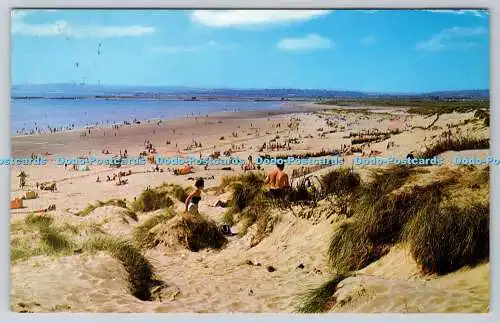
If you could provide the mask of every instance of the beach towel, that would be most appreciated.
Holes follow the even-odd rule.
[[[191,166],[185,166],[179,170],[180,175],[183,175],[191,173],[191,170],[194,168]]]
[[[11,207],[9,208],[14,209],[19,209],[23,207],[23,200],[18,198],[15,198],[15,199],[11,201]]]

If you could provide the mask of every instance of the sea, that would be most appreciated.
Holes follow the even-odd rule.
[[[78,99],[34,98],[26,99],[20,98],[11,100],[11,132],[12,136],[25,135],[35,128],[46,130],[53,128],[63,127],[63,130],[73,130],[97,125],[99,126],[117,124],[125,121],[132,122],[136,120],[142,121],[159,119],[163,120],[189,116],[202,116],[227,112],[269,110],[277,110],[290,104],[277,101],[229,101],[224,100],[210,101],[165,100],[147,99],[102,99],[92,98]]]

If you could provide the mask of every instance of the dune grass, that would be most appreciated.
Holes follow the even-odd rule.
[[[434,208],[438,207],[441,199],[441,192],[443,188],[441,183],[434,183],[423,187],[415,186],[408,190],[404,190],[395,194],[388,193],[377,198],[377,195],[368,196],[364,195],[357,203],[355,207],[356,220],[366,233],[371,241],[377,244],[393,244],[399,241],[401,237],[401,231],[408,221],[422,208]]]
[[[220,249],[227,243],[227,239],[225,237],[219,230],[216,224],[212,221],[208,220],[201,216],[191,217],[187,217],[183,216],[181,223],[181,229],[179,232],[179,237],[182,237],[186,244],[185,246],[191,251],[196,252],[203,249],[209,248],[216,249]]]
[[[154,239],[154,235],[150,233],[150,230],[158,224],[163,223],[167,221],[175,216],[175,212],[169,208],[167,208],[161,213],[153,216],[148,219],[135,227],[132,233],[132,239],[134,243],[138,248],[142,249],[153,248],[155,245]]]
[[[215,195],[219,195],[224,193],[230,189],[231,189],[232,184],[238,180],[239,176],[223,176],[219,185],[215,187],[209,188],[209,190],[213,191]]]
[[[207,219],[201,215],[181,214],[183,215],[176,215],[166,221],[162,221],[154,225],[152,230],[150,229],[147,233],[143,233],[147,227],[138,232],[135,237],[136,245],[144,246],[148,248],[153,248],[157,246],[162,245],[169,247],[182,247],[194,252],[209,248],[214,249],[221,249],[227,243],[227,239],[219,230],[214,221]],[[148,227],[156,223],[152,222]]]
[[[103,201],[98,201],[94,204],[90,204],[84,209],[83,210],[76,213],[77,216],[86,216],[90,214],[91,212],[100,207],[107,206],[116,206],[122,208],[127,208],[126,202],[124,200],[118,199],[109,199],[111,200]]]
[[[76,244],[70,238],[64,227],[53,227],[53,220],[49,215],[41,216],[33,214],[28,214],[23,222],[19,222],[13,227],[11,235],[11,260],[14,264],[16,261],[25,260],[37,255],[60,256],[72,254]],[[19,236],[15,235],[17,230],[22,231],[23,234]]]
[[[483,121],[483,125],[487,127],[490,125],[490,114],[489,109],[480,109],[475,112],[474,117],[478,119]]]
[[[356,173],[347,168],[336,168],[321,177],[322,186],[324,190],[325,195],[333,196],[336,200],[342,214],[348,214],[348,209],[355,196],[355,195],[361,184],[361,180],[359,174]]]
[[[446,113],[459,112],[461,113],[475,111],[481,109],[490,109],[490,103],[489,99],[471,99],[467,100],[453,99],[416,98],[362,98],[360,99],[343,99],[322,101],[318,104],[346,106],[364,106],[368,105],[377,106],[400,107],[409,107],[408,113],[427,115],[432,115],[438,113],[444,114]],[[348,111],[351,109],[344,109]]]
[[[335,293],[340,282],[353,275],[352,273],[342,273],[336,275],[328,281],[316,288],[311,290],[304,294],[300,296],[299,300],[300,304],[297,308],[297,313],[323,313],[328,311],[335,303],[333,296]]]
[[[149,301],[152,299],[151,288],[162,284],[162,282],[155,278],[155,273],[153,265],[142,255],[140,251],[127,241],[122,239],[104,236],[96,236],[84,242],[83,246],[84,250],[92,252],[101,251],[107,252],[122,263],[128,274],[129,287],[132,294],[139,299],[145,301]]]
[[[456,270],[464,266],[473,266],[489,258],[489,204],[472,201],[468,207],[460,207],[450,204],[438,210],[422,209],[405,228],[404,237],[409,247],[410,252],[425,273],[445,274]]]
[[[52,218],[46,215],[42,216],[31,214],[24,219],[23,223],[17,221],[13,227],[24,235],[11,237],[11,259],[13,263],[19,260],[24,260],[37,255],[54,256],[66,256],[73,255],[76,249],[80,249],[88,252],[103,251],[108,253],[113,257],[119,260],[124,266],[129,276],[130,292],[136,297],[142,300],[148,301],[152,299],[151,289],[156,286],[164,285],[163,283],[155,278],[154,269],[150,262],[141,254],[139,250],[126,240],[97,233],[97,231],[89,238],[82,242],[80,241],[71,239],[67,232],[69,230],[73,233],[77,233],[76,227],[68,224],[56,227]]]
[[[264,174],[256,172],[251,172],[235,177],[226,179],[226,183],[231,185],[233,193],[229,203],[229,208],[224,215],[224,222],[232,226],[237,222],[243,221],[243,225],[239,233],[240,237],[246,234],[250,226],[257,223],[257,229],[256,234],[252,237],[251,246],[254,246],[261,242],[268,232],[267,230],[269,222],[271,218],[270,211],[272,207],[275,203],[268,198],[264,193],[263,188],[265,178]],[[238,215],[238,221],[234,218]]]
[[[449,151],[458,151],[478,149],[488,149],[490,146],[490,140],[487,138],[477,138],[473,136],[469,135],[453,135],[451,136],[441,137],[441,138],[428,147],[421,153],[416,156],[418,158],[432,158],[444,152]]]
[[[233,192],[232,196],[229,202],[230,207],[233,212],[239,212],[243,211],[246,207],[256,200],[262,198],[263,194],[262,185],[263,187],[265,176],[261,173],[254,172],[250,172],[239,176],[233,180],[231,184]]]
[[[153,189],[159,193],[165,193],[170,195],[180,202],[184,203],[187,198],[189,194],[194,188],[192,187],[182,187],[181,185],[169,183],[163,183],[163,184]]]
[[[270,225],[271,217],[270,208],[263,208],[253,207],[244,213],[245,225],[243,231],[247,230],[249,226],[255,223],[257,227],[257,229],[250,242],[250,246],[253,247],[257,245],[272,231],[273,227]]]
[[[351,145],[355,145],[359,144],[375,142],[380,142],[386,140],[390,138],[390,135],[386,134],[373,134],[375,135],[371,135],[361,136],[357,138],[352,138],[351,141]]]
[[[170,207],[174,205],[174,201],[167,195],[167,193],[162,191],[158,189],[146,188],[141,194],[132,204],[132,210],[136,212],[148,212]]]
[[[181,186],[177,185],[175,185],[172,189],[172,195],[179,201],[183,203],[185,202],[192,188],[182,188]]]
[[[133,211],[127,208],[127,209],[120,211],[120,215],[122,215],[126,220],[126,218],[130,218],[136,222],[139,220],[137,214]]]
[[[369,238],[366,231],[356,222],[346,222],[341,224],[331,237],[328,252],[328,257],[331,267],[338,272],[346,272],[363,268],[377,260],[388,252],[387,245],[377,245]]]
[[[411,177],[421,172],[418,168],[400,167],[373,172],[371,181],[358,187],[353,202],[353,217],[341,224],[332,235],[328,251],[328,258],[332,268],[338,272],[346,272],[361,269],[380,258],[396,243],[406,243],[409,247],[411,254],[420,265],[424,273],[444,274],[468,265],[472,266],[488,258],[489,248],[489,203],[488,196],[489,168],[479,169],[472,167],[464,167],[456,169],[441,169],[438,173],[438,179],[422,185],[405,185]]]
[[[328,258],[331,265],[337,272],[346,272],[360,269],[383,256],[393,244],[401,240],[401,232],[406,223],[417,213],[420,208],[426,205],[435,205],[439,203],[441,185],[437,184],[424,187],[415,186],[412,189],[393,194],[398,189],[402,187],[409,177],[417,173],[417,170],[405,167],[394,167],[389,169],[372,171],[372,181],[359,187],[353,200],[353,213],[352,220],[341,225],[332,235],[328,251]]]

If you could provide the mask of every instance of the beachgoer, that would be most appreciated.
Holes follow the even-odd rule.
[[[415,158],[414,154],[412,153],[414,152],[411,152],[407,154],[406,158],[412,160],[416,159]]]
[[[23,171],[22,170],[18,176],[20,179],[20,185],[19,185],[22,190],[25,187],[26,183],[26,178],[27,176],[25,172]]]
[[[269,186],[269,195],[274,198],[282,197],[285,191],[290,187],[288,174],[284,173],[284,162],[276,162],[276,168],[270,171],[267,176],[265,180],[265,184]]]
[[[185,202],[186,209],[185,210],[190,213],[193,214],[198,214],[198,205],[201,199],[201,193],[204,187],[204,179],[200,178],[196,180],[195,185],[195,189],[187,198]]]
[[[255,170],[255,164],[253,162],[252,156],[249,156],[248,159],[247,163],[245,163],[244,167],[243,165],[243,169],[244,171],[251,170]]]

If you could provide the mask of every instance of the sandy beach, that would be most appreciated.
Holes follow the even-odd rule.
[[[43,135],[12,137],[12,157],[44,156],[48,161],[47,166],[13,166],[11,174],[11,198],[22,197],[29,191],[37,192],[38,198],[23,200],[23,208],[11,210],[13,248],[21,248],[23,239],[33,233],[25,224],[27,216],[55,204],[56,209],[35,214],[51,218],[56,228],[78,228],[67,234],[77,242],[93,236],[91,226],[108,237],[132,239],[136,229],[164,210],[137,213],[137,220],[123,217],[121,206],[109,205],[96,208],[84,216],[76,215],[92,203],[120,198],[130,205],[148,187],[157,187],[167,183],[193,188],[195,178],[206,178],[199,210],[204,217],[218,224],[224,223],[227,208],[215,206],[217,202],[231,200],[232,192],[229,188],[218,190],[224,177],[245,174],[239,165],[227,170],[215,165],[195,166],[190,174],[175,175],[173,166],[159,165],[160,171],[154,171],[155,164],[115,167],[91,165],[88,170],[81,171],[55,164],[56,156],[78,157],[83,156],[109,157],[126,153],[134,158],[143,153],[155,156],[192,155],[205,158],[216,152],[247,160],[248,156],[295,155],[336,151],[344,160],[344,167],[352,169],[364,178],[374,166],[353,165],[356,157],[389,157],[404,158],[410,153],[418,154],[438,140],[445,131],[489,139],[489,129],[476,119],[473,112],[443,114],[438,117],[406,113],[407,108],[365,107],[368,112],[358,112],[342,107],[303,103],[280,111],[239,112],[119,126],[118,128],[97,128]],[[12,260],[11,310],[21,312],[242,312],[246,313],[295,312],[300,302],[300,295],[324,283],[335,273],[327,260],[330,238],[347,218],[334,210],[326,199],[313,207],[294,206],[288,211],[272,210],[272,225],[268,225],[265,237],[257,244],[251,243],[260,230],[258,223],[249,226],[244,235],[241,221],[232,224],[232,230],[241,234],[227,237],[228,242],[222,249],[207,248],[197,251],[160,244],[141,253],[154,266],[158,279],[165,283],[159,297],[149,301],[140,300],[129,292],[126,267],[115,257],[104,251],[94,253],[78,250],[71,254],[46,255],[42,252]],[[340,282],[328,312],[487,312],[489,308],[489,262],[441,275],[425,274],[404,243],[395,243],[387,253]],[[489,148],[439,153],[446,165],[422,167],[427,172],[412,179],[416,183],[430,182],[432,178],[440,178],[442,169],[462,169],[449,161],[456,155],[482,157],[489,156]],[[293,185],[300,182],[300,165],[285,166]],[[106,181],[119,172],[130,172],[124,185],[116,185],[116,180]],[[353,139],[375,135],[383,139],[353,145]],[[309,175],[322,176],[338,166],[314,169]],[[58,185],[55,191],[41,190],[35,185],[46,182]],[[181,215],[185,207],[182,202],[174,199],[172,209]],[[22,170],[27,174],[26,186],[20,189],[18,175]],[[156,153],[146,152],[145,142],[150,142]],[[262,172],[267,173],[275,165],[262,165]],[[311,212],[311,218],[296,215]]]

